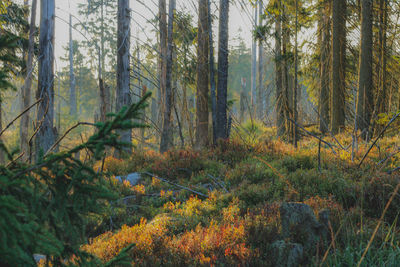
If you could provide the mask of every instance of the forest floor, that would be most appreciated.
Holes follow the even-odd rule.
[[[297,148],[271,137],[272,129],[259,129],[246,136],[236,132],[230,142],[221,142],[215,147],[204,151],[174,150],[162,155],[152,151],[136,151],[130,159],[120,160],[110,157],[105,159],[104,170],[108,177],[109,185],[121,194],[121,201],[108,204],[108,213],[101,217],[90,218],[89,243],[84,249],[105,261],[109,260],[130,243],[136,244],[130,252],[134,259],[133,264],[139,266],[239,266],[274,266],[273,243],[280,239],[281,227],[279,209],[282,202],[301,202],[310,206],[316,214],[323,209],[330,209],[329,242],[304,259],[303,264],[309,266],[356,266],[368,246],[367,252],[360,266],[400,266],[400,229],[398,225],[400,198],[396,191],[400,176],[399,171],[390,172],[400,165],[400,139],[394,135],[380,139],[360,166],[362,159],[372,142],[367,144],[360,141],[352,159],[352,136],[348,134],[324,138],[333,148],[313,137],[303,137]],[[143,174],[139,184],[132,186],[129,182],[119,183],[115,177],[135,172]],[[390,206],[384,211],[389,201]],[[396,195],[391,200],[394,191]]]

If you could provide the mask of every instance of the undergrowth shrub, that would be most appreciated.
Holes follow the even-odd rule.
[[[343,178],[342,175],[328,172],[319,173],[316,169],[307,170],[297,169],[296,171],[288,175],[288,179],[293,187],[298,193],[298,202],[314,196],[319,196],[327,199],[330,195],[334,196],[337,201],[347,207],[355,204],[357,197],[357,191],[355,183]]]
[[[102,214],[107,202],[116,199],[117,195],[108,188],[102,176],[91,167],[94,162],[84,163],[73,156],[84,149],[93,155],[94,160],[98,160],[103,156],[106,145],[120,149],[127,145],[119,141],[116,131],[144,127],[141,123],[133,122],[141,118],[141,113],[150,94],[147,94],[140,102],[124,108],[117,114],[112,114],[113,120],[96,124],[97,132],[84,143],[68,151],[38,156],[36,164],[25,164],[13,159],[12,155],[6,150],[4,145],[0,140],[0,147],[7,155],[10,165],[6,167],[0,165],[0,266],[32,266],[36,265],[33,254],[42,254],[47,256],[48,264],[55,266],[81,265],[90,266],[95,266],[96,262],[95,258],[81,250],[81,246],[86,240],[86,230],[89,215]]]
[[[170,150],[152,162],[152,164],[148,167],[150,171],[154,172],[154,173],[163,177],[175,180],[184,178],[189,179],[192,175],[192,174],[204,169],[206,165],[207,161],[207,157],[200,153],[192,150]]]
[[[246,181],[250,183],[270,182],[276,180],[276,174],[269,168],[263,163],[254,159],[249,160],[245,160],[239,163],[233,168],[227,171],[225,175],[225,180],[230,183],[231,186],[236,186],[242,182]]]
[[[246,224],[251,222],[250,216],[246,221],[240,216],[239,199],[234,199],[225,207],[227,199],[220,201],[217,194],[212,194],[210,199],[202,200],[192,196],[186,203],[175,202],[165,203],[163,212],[149,222],[144,219],[134,226],[123,226],[121,230],[114,233],[108,232],[90,240],[88,245],[83,246],[84,251],[95,255],[105,262],[114,257],[126,246],[132,243],[136,245],[130,250],[130,254],[133,259],[132,266],[203,266],[216,265],[221,266],[244,265],[254,256],[255,251],[247,245],[249,228]]]
[[[229,139],[225,140],[219,140],[217,144],[211,151],[212,159],[223,162],[229,166],[233,167],[237,163],[243,160],[251,151],[251,147],[237,140],[233,139]]]

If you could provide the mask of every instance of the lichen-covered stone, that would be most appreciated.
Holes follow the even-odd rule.
[[[304,255],[315,255],[316,249],[319,245],[322,245],[326,241],[328,234],[329,211],[326,210],[319,213],[320,222],[317,220],[311,207],[303,203],[283,203],[280,208],[281,224],[282,228],[281,235],[283,240],[287,240],[293,243],[301,244],[304,250]]]
[[[272,244],[274,260],[273,261],[275,266],[284,267],[295,267],[300,266],[302,262],[304,257],[303,247],[301,244],[295,243],[286,242],[282,240],[280,240]]]

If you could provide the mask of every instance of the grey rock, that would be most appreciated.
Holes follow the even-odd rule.
[[[115,179],[116,179],[121,183],[126,180],[127,181],[129,182],[131,186],[133,186],[137,185],[142,178],[140,173],[135,172],[135,173],[128,174],[125,178],[125,176],[116,176]]]
[[[282,240],[278,241],[277,241],[272,244],[274,259],[274,264],[275,266],[286,267],[296,267],[300,265],[301,265],[304,256],[303,247],[301,244],[295,243],[286,242]]]
[[[288,240],[294,243],[298,243],[302,245],[304,249],[304,253],[314,255],[317,246],[320,242],[321,238],[326,239],[328,230],[327,226],[329,218],[329,211],[322,211],[319,215],[321,222],[317,220],[311,207],[303,203],[283,203],[280,208],[282,230],[281,234],[283,239]]]
[[[46,260],[46,256],[45,255],[37,254],[33,254],[33,257],[36,263],[38,263],[42,260]]]

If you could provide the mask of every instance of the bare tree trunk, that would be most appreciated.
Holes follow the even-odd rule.
[[[255,39],[253,37],[252,46],[252,58],[251,79],[251,111],[255,116],[256,114],[256,108],[257,86],[256,88],[257,80],[257,43]],[[257,5],[255,5],[254,10],[254,31],[257,29],[258,17]]]
[[[298,122],[298,69],[298,0],[295,0],[295,38],[294,65],[294,78],[293,99],[293,118],[294,122],[293,129],[293,143],[296,148],[297,148],[298,138],[298,131],[296,123]]]
[[[159,122],[160,128],[162,128],[163,118],[165,111],[165,104],[164,102],[165,98],[166,84],[166,80],[167,48],[167,33],[166,0],[159,0],[159,26],[160,40],[159,44],[160,48],[159,65],[160,71],[159,76],[160,74],[159,80],[160,84],[159,91],[159,106],[161,107],[160,112]]]
[[[321,20],[322,24],[320,28],[322,37],[321,38],[321,45],[320,49],[321,53],[320,60],[320,96],[319,103],[320,111],[319,109],[320,121],[319,126],[322,133],[328,132],[329,128],[329,79],[330,57],[329,58],[330,50],[330,34],[329,3],[327,0],[323,0],[323,9],[321,12]]]
[[[137,77],[138,81],[137,88],[135,88],[133,95],[133,103],[137,103],[139,99],[139,96],[144,97],[144,96],[147,92],[147,86],[143,83],[142,82],[141,61],[140,54],[140,47],[138,41],[137,44],[137,56],[136,54],[137,60]],[[140,131],[140,141],[139,148],[143,148],[145,144],[145,128],[141,128]],[[141,122],[144,123],[146,118],[145,112],[144,111],[141,117]],[[137,91],[137,93],[134,92]]]
[[[259,39],[258,58],[258,79],[259,77],[258,86],[258,94],[256,106],[257,106],[257,118],[261,120],[263,119],[263,113],[264,115],[263,106],[264,95],[263,78],[263,63],[264,65],[263,58],[263,42],[261,38]],[[263,11],[263,2],[264,1],[260,0],[258,1],[259,15],[259,26],[262,26],[262,21],[263,21],[262,17]]]
[[[172,82],[173,46],[173,30],[174,16],[176,1],[174,0],[170,0],[169,7],[168,33],[168,46],[167,53],[166,72],[165,105],[163,125],[160,146],[160,152],[163,153],[169,150],[172,145],[172,133],[171,135],[172,127],[172,121],[173,97]]]
[[[209,63],[209,59],[208,55],[209,51],[209,44],[208,37],[209,39],[208,18],[208,0],[199,0],[199,10],[198,33],[198,42],[197,55],[198,59],[197,66],[197,88],[196,111],[196,148],[198,149],[203,148],[209,144],[208,132],[209,120],[209,109],[208,105],[209,87],[209,73],[208,69]]]
[[[117,88],[116,107],[116,111],[119,112],[124,106],[128,106],[131,104],[130,85],[130,56],[129,52],[130,46],[130,13],[129,0],[118,0],[118,18],[117,57]],[[132,135],[132,130],[120,130],[119,133],[121,141],[129,144],[131,143]],[[128,147],[123,151],[130,152],[130,147]],[[120,156],[118,152],[116,156]]]
[[[331,109],[331,130],[334,134],[338,133],[340,128],[345,126],[345,106],[346,70],[346,0],[333,0],[332,15],[332,23],[333,27],[332,36],[332,78]]]
[[[217,119],[218,121],[217,114],[217,105],[216,86],[215,77],[214,62],[215,64],[214,55],[214,51],[213,36],[212,25],[211,12],[208,12],[208,18],[209,40],[209,65],[210,77],[211,99],[211,104],[212,122],[213,144],[216,144],[217,140]],[[207,0],[208,6],[208,10],[211,10],[211,0]]]
[[[74,70],[73,53],[74,53],[73,49],[72,28],[72,16],[70,13],[69,20],[69,53],[70,73],[70,109],[69,114],[73,116],[77,116],[77,108],[76,89],[76,84]]]
[[[3,129],[2,122],[2,98],[0,94],[0,131],[4,130]],[[0,149],[0,165],[6,164],[5,163],[4,151]],[[0,142],[3,142],[1,135],[0,137]]]
[[[36,138],[36,152],[37,158],[42,150],[43,154],[48,151],[55,141],[56,135],[53,125],[54,117],[54,42],[55,22],[54,24],[55,16],[55,0],[41,0],[40,36],[39,45],[39,66],[38,89],[36,98],[42,100],[38,107],[37,116],[37,120],[39,129]]]
[[[229,50],[228,46],[229,36],[229,0],[220,0],[220,5],[219,9],[220,13],[219,28],[219,34],[218,65],[218,79],[217,102],[217,113],[216,136],[217,139],[228,139],[228,133],[227,126],[228,128],[227,115],[227,96],[228,74],[228,69],[229,65],[228,62]]]
[[[285,133],[290,140],[292,129],[292,124],[289,120],[289,118],[292,118],[292,101],[288,101],[291,99],[292,93],[291,80],[291,76],[289,72],[288,48],[290,44],[290,31],[288,23],[288,17],[285,13],[286,6],[283,5],[282,11],[282,60],[283,64],[282,69],[283,84],[282,97],[283,109],[284,113]]]
[[[383,113],[389,112],[387,85],[387,57],[386,59],[387,45],[387,0],[380,0],[379,3],[379,64],[379,74],[378,91],[378,95],[375,108],[376,108],[376,115]]]
[[[276,98],[276,114],[277,132],[277,136],[281,138],[283,137],[286,131],[285,123],[284,98],[283,85],[282,60],[282,43],[281,16],[277,14],[275,24],[275,76]]]
[[[183,96],[182,101],[183,111],[186,121],[188,129],[189,136],[192,147],[194,146],[193,133],[193,126],[191,118],[191,111],[189,110],[188,103],[187,88],[187,84],[186,79],[183,79],[183,86],[182,88],[183,92]],[[188,62],[187,54],[188,52],[188,48],[186,45],[183,47],[184,53],[184,66],[187,66]],[[188,75],[188,71],[186,69],[184,72],[185,77],[189,76]]]
[[[105,71],[105,58],[106,54],[105,47],[105,35],[104,30],[106,26],[105,27],[104,16],[104,0],[101,0],[101,75],[103,87],[105,98],[105,102],[104,102],[106,114],[112,111],[112,102],[111,104],[112,99],[112,95],[110,86],[107,85],[106,82],[104,75]]]
[[[373,26],[372,17],[372,0],[361,0],[361,10],[362,14],[361,21],[361,42],[360,59],[359,82],[356,121],[356,130],[362,130],[362,137],[365,139],[370,138],[369,133],[369,129],[371,117],[373,110],[373,91],[372,64],[373,56],[372,49],[373,43],[372,24]]]
[[[24,85],[22,91],[22,105],[21,109],[22,111],[28,108],[30,104],[31,96],[31,92],[33,69],[34,45],[34,40],[36,29],[35,23],[36,19],[37,0],[32,0],[31,16],[30,23],[29,33],[28,50],[28,55],[26,69],[27,70]],[[29,149],[28,141],[30,114],[29,110],[21,117],[20,126],[20,135],[21,151],[25,153],[23,158],[25,161],[28,157],[28,153]]]

